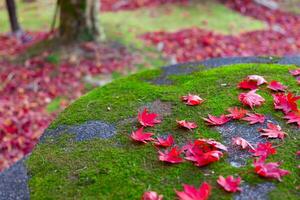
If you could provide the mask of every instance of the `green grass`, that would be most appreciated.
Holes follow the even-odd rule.
[[[197,27],[215,31],[216,32],[227,34],[237,34],[241,32],[266,28],[265,27],[264,23],[248,17],[243,16],[227,8],[223,5],[214,1],[206,1],[202,2],[194,2],[187,6],[177,5],[166,5],[156,8],[144,8],[133,11],[122,11],[110,13],[110,12],[101,13],[100,19],[109,38],[115,39],[116,38],[121,39],[126,43],[140,43],[136,36],[145,32],[162,30],[169,31],[176,31],[184,28]],[[55,5],[54,0],[46,1],[39,0],[35,3],[24,3],[19,0],[17,3],[18,12],[20,23],[25,30],[44,31],[49,30],[53,18]],[[7,32],[9,28],[8,18],[3,5],[0,14],[0,21],[1,27],[0,32]]]
[[[30,178],[31,199],[139,199],[142,193],[147,190],[154,190],[164,195],[166,200],[175,198],[174,189],[182,190],[182,183],[192,184],[198,186],[205,180],[213,186],[212,199],[230,199],[231,195],[222,191],[216,184],[216,180],[219,175],[240,175],[245,182],[252,184],[269,181],[254,175],[250,160],[247,166],[238,169],[231,166],[223,159],[206,167],[200,168],[194,166],[188,162],[176,165],[168,165],[158,161],[157,152],[150,144],[140,145],[133,143],[128,136],[139,125],[135,122],[121,125],[120,121],[136,117],[138,108],[144,104],[158,100],[172,103],[172,114],[164,118],[161,124],[147,130],[152,131],[158,135],[168,132],[173,134],[178,144],[201,137],[223,140],[217,131],[206,125],[201,118],[209,113],[215,115],[219,115],[225,112],[228,107],[241,106],[236,96],[241,92],[236,88],[236,84],[249,74],[257,74],[262,75],[268,80],[276,79],[289,86],[291,91],[299,92],[299,87],[288,71],[295,67],[271,64],[240,64],[233,66],[198,72],[183,76],[171,76],[176,84],[168,86],[157,86],[145,81],[160,75],[160,70],[145,71],[129,77],[119,79],[101,88],[96,89],[80,98],[65,110],[52,125],[51,129],[63,124],[73,125],[90,120],[100,120],[115,124],[117,128],[117,134],[114,138],[106,140],[98,139],[82,142],[76,142],[69,136],[62,136],[38,145],[27,162]],[[285,140],[284,145],[279,146],[277,155],[271,156],[270,160],[282,161],[282,168],[290,170],[291,174],[283,178],[283,182],[272,181],[278,186],[270,195],[271,199],[297,199],[297,187],[299,183],[295,153],[299,144],[299,135],[298,130],[292,129],[283,121],[281,112],[274,111],[271,93],[264,85],[259,92],[266,100],[266,104],[254,111],[270,115],[280,122],[282,127],[290,135]],[[206,100],[201,106],[189,107],[180,102],[179,97],[190,92],[198,94]],[[196,131],[189,132],[178,129],[175,122],[176,119],[184,119],[196,121],[199,127]],[[227,83],[227,87],[221,86],[222,83]],[[108,105],[112,110],[107,110]]]

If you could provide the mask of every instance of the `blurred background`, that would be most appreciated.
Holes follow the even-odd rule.
[[[247,56],[283,56],[298,55],[300,51],[300,0],[46,0],[1,0],[0,5],[0,161],[0,171],[6,168],[30,152],[47,126],[55,117],[61,111],[74,100],[95,87],[100,87],[114,80],[142,70],[160,67],[165,65],[202,60],[218,57]]]

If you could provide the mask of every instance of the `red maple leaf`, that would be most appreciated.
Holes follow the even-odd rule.
[[[208,113],[208,118],[204,118],[202,119],[208,123],[208,125],[213,125],[217,126],[222,125],[226,123],[232,119],[230,118],[225,115],[221,115],[220,117],[213,116],[209,114]]]
[[[192,106],[198,105],[204,102],[204,100],[197,95],[187,94],[189,95],[183,96],[181,97],[182,101],[186,102],[187,105],[191,105]]]
[[[244,81],[243,79],[243,81],[239,83],[237,87],[240,89],[251,89],[249,90],[257,89],[258,87],[257,82],[255,81],[253,81],[245,79]]]
[[[295,96],[291,93],[288,93],[287,95],[283,93],[278,93],[280,94],[274,94],[272,95],[273,97],[275,109],[281,110],[285,113],[289,113],[291,111],[296,111],[298,110],[297,106],[297,102],[300,98],[300,96]]]
[[[265,136],[269,138],[277,138],[282,139],[288,134],[286,133],[282,131],[281,132],[281,127],[278,125],[272,123],[268,123],[267,126],[269,128],[265,129],[261,129],[260,131],[261,133],[261,136]]]
[[[247,110],[241,108],[235,107],[231,108],[229,108],[228,111],[229,112],[231,113],[225,116],[230,117],[233,119],[240,119],[244,117],[248,112]]]
[[[158,114],[154,113],[148,113],[148,112],[147,108],[145,108],[142,113],[138,113],[138,120],[142,126],[147,127],[147,126],[151,127],[155,125],[156,124],[161,122],[160,120],[156,119],[158,116]]]
[[[228,151],[228,148],[226,146],[219,142],[214,140],[215,139],[197,139],[196,141],[195,139],[195,144],[204,143],[205,143],[212,146],[214,148],[220,149],[218,150]]]
[[[197,124],[194,122],[189,122],[185,120],[176,120],[177,124],[181,127],[189,129],[189,130],[197,128]]]
[[[233,138],[233,144],[236,145],[240,146],[243,148],[241,149],[246,149],[248,147],[252,148],[250,149],[254,149],[254,148],[248,141],[241,137],[236,137],[238,138]]]
[[[258,175],[263,177],[276,179],[280,181],[282,181],[281,177],[286,175],[290,174],[290,172],[286,170],[282,169],[279,168],[280,164],[277,162],[273,162],[265,163],[265,157],[261,157],[257,160],[254,160],[254,163],[255,171]]]
[[[203,182],[201,186],[198,189],[193,186],[185,184],[183,185],[184,191],[176,191],[177,197],[178,195],[179,200],[207,200],[210,195],[211,191],[211,187],[208,183],[204,182]]]
[[[257,90],[252,90],[247,93],[241,93],[238,98],[240,99],[238,100],[244,104],[244,105],[248,106],[252,109],[256,106],[261,106],[265,101],[265,99],[263,97],[256,93]]]
[[[277,81],[274,80],[270,82],[268,86],[268,88],[274,91],[285,91],[287,88],[287,86],[285,86],[281,83]]]
[[[266,118],[265,117],[263,114],[254,113],[254,114],[251,113],[247,113],[247,117],[243,118],[242,120],[248,121],[250,125],[251,123],[251,125],[254,124],[259,123],[263,124]]]
[[[155,134],[153,133],[149,133],[151,132],[147,133],[145,132],[144,134],[143,129],[143,127],[139,128],[137,131],[133,132],[135,131],[132,132],[131,137],[134,141],[145,143],[147,143],[147,141],[152,141],[155,140],[151,137]]]
[[[239,186],[241,182],[241,178],[240,177],[234,178],[233,176],[229,176],[225,178],[223,176],[219,176],[218,180],[217,181],[217,182],[225,191],[230,192],[234,192],[241,191],[241,188]]]
[[[272,143],[268,142],[264,143],[259,143],[255,149],[251,149],[250,152],[253,153],[254,156],[259,156],[268,157],[270,155],[276,154],[276,149],[272,147]]]
[[[292,70],[288,71],[294,76],[296,76],[300,75],[300,69],[294,69],[296,70]]]
[[[201,167],[217,161],[223,156],[223,154],[222,152],[217,150],[212,150],[214,151],[210,151],[203,153],[198,154],[200,153],[194,154],[196,153],[191,153],[190,155],[185,157],[185,159],[193,162],[195,166]]]
[[[168,137],[166,139],[162,138],[157,138],[157,140],[153,143],[157,146],[164,147],[170,147],[174,144],[174,140],[172,135],[168,135]]]
[[[257,75],[249,75],[248,77],[247,75],[247,80],[252,81],[256,81],[258,86],[263,84],[268,82],[261,76]]]
[[[146,191],[143,195],[141,199],[144,200],[163,200],[163,195],[158,195],[157,192],[153,191]]]
[[[183,160],[180,156],[180,155],[182,152],[182,150],[175,146],[176,147],[171,148],[171,150],[170,151],[166,150],[164,151],[166,152],[163,152],[159,151],[159,160],[162,161],[170,163],[179,163],[183,162]]]
[[[286,123],[297,123],[297,124],[300,129],[300,110],[292,112],[291,112],[285,115],[284,118],[284,119],[288,119],[288,122]]]

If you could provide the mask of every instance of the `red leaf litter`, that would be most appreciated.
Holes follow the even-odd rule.
[[[250,125],[257,124],[255,123],[259,123],[263,124],[264,123],[266,119],[264,115],[263,114],[253,113],[255,114],[249,113],[247,113],[247,117],[243,118],[242,119],[242,120],[247,121],[248,121]]]
[[[190,130],[194,129],[198,127],[196,123],[195,122],[191,122],[184,120],[178,120],[176,121],[179,126],[183,128],[189,129]]]
[[[104,11],[111,11],[128,10],[132,10],[137,9],[143,7],[154,7],[159,6],[163,4],[170,3],[184,3],[182,4],[188,3],[188,0],[124,0],[101,0],[101,10]]]
[[[148,113],[148,111],[146,107],[143,111],[144,112],[139,112],[138,115],[138,120],[142,126],[147,127],[147,126],[152,127],[156,124],[160,123],[161,121],[157,119],[159,117],[158,114],[154,113]]]
[[[187,105],[193,106],[198,105],[204,102],[204,100],[197,95],[187,94],[189,95],[183,96],[181,97],[182,101],[184,101],[186,104]]]
[[[158,137],[156,141],[153,143],[157,146],[162,147],[166,148],[164,147],[171,147],[174,143],[174,139],[172,135],[168,135],[166,139],[162,138],[160,138]]]
[[[180,30],[176,32],[169,32],[161,31],[146,33],[140,37],[149,44],[162,46],[162,49],[164,56],[172,60],[176,60],[178,63],[182,62],[200,60],[217,57],[244,56],[253,56],[272,55],[277,56],[294,55],[300,52],[300,16],[288,13],[278,10],[271,10],[263,6],[261,6],[250,0],[245,1],[241,0],[227,0],[225,5],[243,14],[266,22],[269,26],[269,28],[265,30],[259,30],[242,33],[236,36],[230,35],[224,35],[201,29],[196,27]]]
[[[277,81],[274,80],[270,82],[268,86],[268,88],[274,91],[280,91],[284,92],[287,88],[287,86],[285,86],[281,83]]]
[[[178,147],[174,146],[176,147],[171,148],[171,150],[165,150],[165,152],[163,152],[159,151],[159,160],[165,162],[171,163],[173,164],[180,163],[184,161],[180,156],[182,152],[182,150]]]
[[[264,157],[268,157],[270,155],[276,154],[277,151],[276,150],[273,146],[272,148],[272,143],[268,142],[264,143],[259,143],[255,149],[250,149],[249,152],[253,153],[253,156]]]
[[[39,56],[28,60],[22,64],[13,64],[6,61],[0,61],[0,144],[1,148],[0,157],[0,171],[8,167],[15,162],[31,151],[44,130],[55,117],[58,111],[50,115],[46,110],[47,105],[53,100],[59,97],[63,97],[60,103],[60,111],[69,104],[69,102],[81,96],[85,91],[85,87],[82,78],[86,76],[91,76],[120,70],[127,66],[133,67],[138,59],[136,55],[131,54],[123,47],[110,48],[107,44],[99,47],[95,50],[101,57],[97,62],[89,60],[80,60],[75,63],[63,61],[59,65],[48,62],[46,58],[50,54],[46,52]],[[12,56],[17,55],[25,50],[30,46],[41,40],[45,39],[49,35],[42,33],[27,33],[25,41],[17,40],[13,37],[0,35],[0,56],[6,58]]]
[[[203,118],[204,121],[207,122],[208,125],[219,126],[224,124],[230,121],[231,119],[231,118],[225,115],[221,115],[220,117],[213,116],[209,114],[208,113],[208,118]]]
[[[147,143],[148,141],[152,141],[155,140],[151,137],[155,134],[154,133],[150,133],[144,132],[143,127],[142,127],[136,131],[133,131],[130,137],[135,141],[145,143]]]

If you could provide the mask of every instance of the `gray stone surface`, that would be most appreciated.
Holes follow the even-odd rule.
[[[240,167],[245,165],[247,161],[247,159],[252,156],[251,155],[248,151],[247,149],[242,149],[239,147],[232,144],[232,138],[239,137],[241,137],[245,139],[251,144],[255,147],[256,147],[258,143],[264,143],[267,141],[266,138],[260,136],[260,134],[258,130],[260,128],[266,128],[267,122],[267,121],[272,122],[276,124],[279,124],[275,120],[268,117],[264,124],[259,124],[249,125],[246,123],[242,123],[234,121],[225,124],[221,126],[216,127],[217,131],[221,133],[223,139],[223,143],[228,146],[228,155],[227,160],[232,166],[236,167]]]
[[[0,200],[26,200],[30,199],[29,191],[27,183],[28,180],[27,171],[23,160],[21,160],[18,162],[10,168],[1,173],[0,174]]]
[[[275,189],[275,185],[273,183],[267,182],[266,183],[262,183],[255,186],[252,186],[245,184],[241,186],[242,192],[241,192],[234,196],[234,200],[264,200],[268,199],[268,193]]]
[[[220,58],[216,58],[210,59],[203,61],[187,63],[173,65],[167,66],[162,68],[163,72],[160,76],[150,81],[154,84],[159,85],[168,85],[172,84],[172,80],[169,79],[169,76],[174,75],[180,75],[189,74],[196,71],[199,71],[200,69],[198,66],[202,65],[208,69],[224,66],[228,65],[246,63],[264,63],[269,64],[267,63],[280,64],[293,64],[299,66],[300,66],[300,56],[293,56],[281,58],[275,57],[270,57],[236,57]]]
[[[107,139],[112,137],[116,134],[116,130],[114,126],[110,124],[100,121],[88,121],[84,123],[79,125],[71,126],[61,125],[54,129],[47,129],[43,135],[41,139],[42,142],[45,138],[52,137],[56,137],[63,134],[71,134],[75,136],[75,141],[81,141],[90,140],[94,138],[98,138]]]

